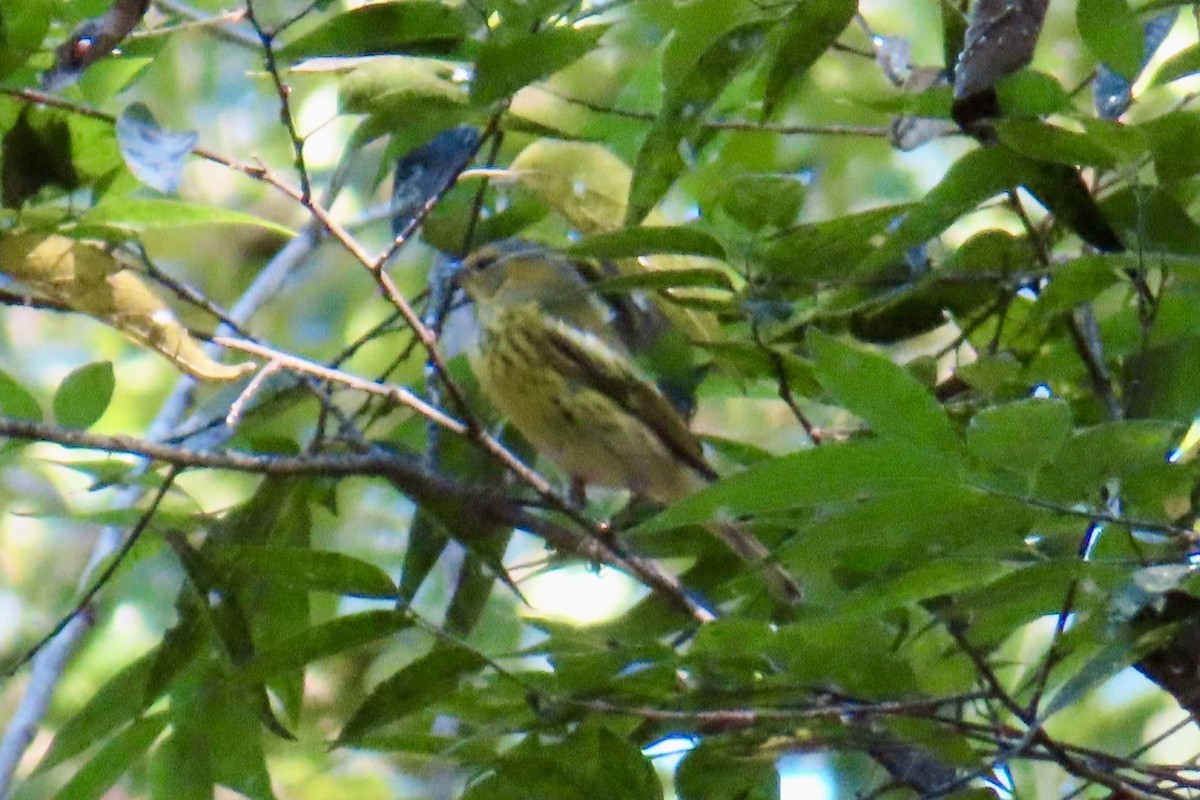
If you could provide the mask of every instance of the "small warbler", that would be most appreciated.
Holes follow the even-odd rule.
[[[496,407],[534,447],[572,477],[597,486],[625,489],[663,504],[674,502],[718,478],[705,459],[699,440],[655,384],[638,369],[588,282],[570,259],[538,245],[510,240],[479,249],[466,258],[458,281],[473,303],[478,324],[477,342],[471,350],[471,365],[484,391]],[[793,606],[803,597],[799,584],[776,563],[765,546],[736,523],[714,522],[707,527],[741,558],[764,571],[765,580],[777,600]]]

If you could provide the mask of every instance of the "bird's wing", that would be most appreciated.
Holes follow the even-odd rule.
[[[553,369],[564,377],[596,390],[646,425],[670,452],[706,479],[713,480],[718,476],[704,458],[700,443],[670,403],[652,383],[636,369],[628,357],[612,348],[597,337],[551,318],[540,316],[538,322],[545,330],[545,340],[549,346],[547,356],[554,359]]]

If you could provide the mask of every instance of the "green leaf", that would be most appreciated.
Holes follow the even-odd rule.
[[[160,743],[150,758],[149,775],[153,800],[212,800],[214,785],[208,739],[194,731],[181,732],[177,729]]]
[[[160,483],[158,474],[144,472],[139,463],[109,458],[100,458],[92,460],[70,461],[54,461],[56,465],[75,471],[89,478],[92,482],[89,491],[118,485],[139,485],[145,488],[154,488]]]
[[[712,745],[701,744],[688,753],[679,764],[674,779],[679,800],[777,800],[779,796],[779,777],[774,766],[774,759],[767,755],[740,755]]]
[[[1011,569],[1001,561],[979,563],[972,561],[969,570],[962,559],[943,559],[920,565],[894,578],[880,582],[871,582],[854,591],[845,602],[836,606],[833,612],[847,619],[856,616],[873,616],[898,607],[984,585],[1008,573]]]
[[[7,373],[0,369],[0,412],[5,416],[15,419],[34,422],[40,422],[44,416],[37,400],[18,382]]]
[[[1200,415],[1200,395],[1195,391],[1200,382],[1200,336],[1189,335],[1174,338],[1160,345],[1147,347],[1128,359],[1125,366],[1122,382],[1127,388],[1126,401],[1130,415],[1134,418],[1173,419],[1181,421],[1189,421]]]
[[[25,64],[30,56],[38,52],[48,32],[52,18],[61,12],[52,0],[3,0],[0,4],[0,77],[10,74]]]
[[[397,595],[397,589],[389,577],[377,566],[350,556],[336,552],[312,550],[300,547],[219,545],[211,552],[215,562],[226,569],[280,585],[311,590],[327,591],[342,595],[369,598],[394,599]]]
[[[1040,710],[1039,717],[1046,720],[1063,709],[1076,705],[1089,693],[1098,688],[1105,682],[1138,661],[1145,654],[1123,635],[1110,641],[1101,643],[1094,654],[1082,665],[1076,665],[1070,676],[1053,694]]]
[[[221,207],[187,203],[174,200],[124,197],[119,199],[106,199],[89,210],[78,221],[82,229],[94,228],[111,230],[123,236],[128,234],[154,230],[171,230],[183,226],[206,225],[247,225],[269,230],[290,238],[295,235],[295,231],[281,224],[250,214]]]
[[[785,381],[792,392],[805,397],[818,397],[821,391],[810,362],[797,356],[790,347],[764,347],[747,342],[729,341],[725,342],[707,342],[703,344],[704,349],[712,354],[721,364],[736,367],[738,374],[753,377],[764,377],[778,384],[781,380]]]
[[[587,800],[596,796],[591,786],[581,785],[570,774],[565,774],[568,762],[564,756],[554,762],[549,759],[507,759],[500,769],[468,788],[461,800],[528,800],[533,797],[560,800]]]
[[[929,770],[931,777],[935,774],[932,770],[956,767],[966,770],[978,769],[979,756],[966,737],[946,736],[945,729],[941,722],[930,719],[902,716],[893,716],[882,723],[882,727],[901,741],[885,744],[895,747],[896,759],[888,764],[890,768],[910,763],[913,770]],[[986,789],[982,795],[964,794],[960,791],[945,794],[942,800],[995,800],[995,795]],[[906,752],[903,743],[909,744],[925,753]],[[930,757],[942,763],[936,766],[934,761],[926,761]],[[948,773],[945,780],[951,780],[952,773]],[[953,659],[945,659],[948,665],[953,663]],[[951,670],[958,670],[951,666]]]
[[[1046,73],[1030,69],[1023,69],[1001,81],[996,87],[999,103],[1007,117],[1037,117],[1060,113],[1070,113],[1074,108],[1071,95],[1055,77]]]
[[[955,487],[959,482],[959,465],[915,448],[901,437],[881,440],[861,440],[846,444],[828,445],[762,461],[742,472],[724,478],[711,486],[689,496],[631,530],[631,536],[724,517],[818,506],[860,499],[865,495],[903,494],[932,487],[939,491]]]
[[[557,800],[585,800],[596,797],[610,797],[625,800],[662,800],[662,786],[650,762],[632,743],[601,727],[580,727],[561,742],[544,742],[532,736],[506,754],[494,772],[468,789],[462,800],[528,800],[532,798],[553,798]]]
[[[709,288],[729,291],[733,290],[728,274],[721,269],[713,268],[678,269],[668,268],[606,278],[594,284],[593,289],[598,292],[620,294],[636,290],[659,290],[675,288]]]
[[[161,712],[148,717],[137,719],[103,746],[87,763],[80,768],[55,796],[55,800],[99,800],[129,769],[133,762],[144,754],[165,727],[170,717],[169,712]]]
[[[1055,266],[1049,282],[1038,298],[1033,314],[1039,318],[1048,319],[1064,311],[1068,311],[1083,303],[1091,301],[1104,290],[1121,280],[1120,270],[1137,268],[1137,256],[1117,255],[1086,255]]]
[[[372,59],[352,70],[339,81],[338,88],[339,109],[344,113],[383,115],[390,117],[403,117],[415,111],[459,111],[466,106],[467,96],[465,88],[453,79],[453,70],[444,62],[385,56]]]
[[[368,4],[333,17],[314,30],[281,48],[277,54],[280,58],[294,60],[317,57],[382,55],[389,54],[437,55],[453,52],[467,35],[467,26],[462,10],[433,0],[405,0],[407,1]]]
[[[640,226],[615,231],[595,234],[587,237],[567,248],[566,252],[578,256],[611,259],[630,258],[643,255],[662,253],[693,255],[725,260],[727,254],[722,243],[709,233],[697,228],[678,226]]]
[[[1113,154],[1087,134],[1074,132],[1036,120],[1026,119],[1001,120],[995,127],[1002,142],[1018,152],[1034,158],[1066,164],[1093,166],[1105,169],[1115,168],[1117,162]]]
[[[993,468],[1002,471],[1012,471],[1032,477],[1041,466],[1052,458],[1073,432],[1070,408],[1065,402],[1045,399],[1028,399],[983,409],[973,417],[967,431],[967,446],[969,454]]]
[[[1163,183],[1185,179],[1200,172],[1200,157],[1194,144],[1200,133],[1200,114],[1188,111],[1176,110],[1137,127],[1146,134],[1154,160],[1155,173]]]
[[[954,222],[989,198],[1020,186],[1025,188],[1063,224],[1099,250],[1114,251],[1122,249],[1122,244],[1101,212],[1075,168],[1067,165],[1030,159],[1004,146],[993,146],[972,151],[955,163],[943,178],[905,218],[883,246],[865,260],[863,268],[883,265],[900,258],[908,248],[922,244],[942,232]]]
[[[775,238],[762,254],[762,265],[767,271],[771,287],[793,288],[807,296],[817,281],[843,279],[879,247],[875,240],[892,225],[918,211],[915,205],[905,204],[874,209],[820,222],[800,225]]]
[[[778,559],[801,574],[814,570],[838,574],[849,588],[891,580],[901,566],[944,558],[946,553],[979,560],[1010,557],[1033,526],[1045,519],[1046,512],[1016,499],[985,493],[964,479],[958,482],[912,482],[904,493],[866,490],[851,500],[825,506],[811,522],[801,525],[776,551]],[[881,602],[892,602],[885,596]]]
[[[768,24],[764,22],[751,22],[731,29],[707,48],[683,74],[664,76],[667,86],[661,111],[645,138],[638,153],[625,218],[626,226],[639,224],[665,194],[686,166],[680,148],[698,150],[695,135],[704,115],[747,61],[762,48]]]
[[[211,642],[210,630],[205,624],[195,603],[182,601],[176,604],[180,615],[178,622],[166,632],[160,645],[154,653],[154,660],[143,691],[143,696],[148,702],[165,693],[189,665],[208,653]]]
[[[599,25],[579,28],[558,27],[514,37],[493,37],[484,44],[476,63],[476,73],[471,85],[470,96],[473,103],[485,105],[513,94],[529,84],[546,77],[573,63],[594,49],[608,27]]]
[[[1143,184],[1116,192],[1104,200],[1104,210],[1122,230],[1130,241],[1139,244],[1138,250],[1200,255],[1200,227],[1183,206],[1191,202],[1175,196],[1177,187],[1161,186],[1150,188]]]
[[[987,199],[1024,183],[1024,158],[1003,147],[991,147],[973,150],[954,163],[935,187],[927,193],[920,203],[910,211],[884,244],[864,261],[864,267],[885,264],[902,256],[908,248],[919,245],[939,234],[960,217],[974,209]]]
[[[1103,252],[1118,252],[1124,249],[1124,245],[1093,197],[1090,188],[1084,181],[1078,169],[1070,165],[1029,161],[1018,168],[1026,173],[1021,185],[1064,226],[1094,248]],[[1013,152],[1012,158],[1019,157]]]
[[[907,371],[891,362],[888,358],[847,345],[832,337],[812,331],[808,337],[816,360],[815,368],[818,379],[835,400],[869,424],[874,432],[881,437],[905,442],[918,449],[941,456],[956,456],[962,451],[959,439],[950,422],[934,396]]]
[[[111,400],[115,384],[114,374],[111,362],[104,361],[83,366],[68,374],[56,391],[53,402],[54,413],[57,423],[67,427],[85,429],[90,427],[103,415]]]
[[[1142,28],[1137,18],[1125,0],[1078,0],[1076,11],[1076,22],[1083,42],[1097,60],[1103,63],[1113,71],[1131,81],[1136,78],[1141,69],[1144,49]]]
[[[1193,43],[1179,51],[1166,60],[1159,69],[1153,81],[1153,85],[1159,86],[1190,75],[1200,71],[1200,44]]]
[[[1056,501],[1095,503],[1108,481],[1121,480],[1123,493],[1129,488],[1128,483],[1143,473],[1163,480],[1172,467],[1164,458],[1172,448],[1178,432],[1178,424],[1171,421],[1145,420],[1128,420],[1098,425],[1078,432],[1069,439],[1043,468],[1039,477],[1038,491],[1044,498]]]
[[[201,689],[191,698],[192,702],[173,710],[176,729],[187,726],[192,737],[200,737],[214,744],[207,748],[213,784],[222,784],[253,800],[276,800],[265,761],[260,723],[263,714],[256,708],[257,696],[245,694],[245,689],[215,667],[205,677]],[[186,716],[186,724],[180,720]]]
[[[1084,131],[1093,144],[1102,147],[1112,155],[1118,166],[1132,168],[1138,162],[1145,158],[1150,148],[1150,138],[1140,126],[1129,125],[1111,120],[1095,118],[1081,120]]]
[[[915,92],[902,92],[879,96],[875,95],[855,96],[850,98],[857,104],[876,111],[900,116],[950,120],[953,103],[953,88],[946,84],[937,84],[929,88]]]
[[[259,651],[252,660],[243,667],[243,672],[252,679],[263,679],[276,674],[303,667],[313,661],[340,654],[398,632],[411,625],[411,618],[406,614],[392,610],[374,610],[340,617],[304,630]]]
[[[767,77],[763,103],[763,119],[769,118],[782,98],[784,92],[790,83],[804,74],[833,43],[853,18],[857,10],[857,0],[807,0],[796,4],[779,25],[779,43]]]
[[[94,693],[87,703],[65,722],[58,730],[49,749],[37,766],[36,775],[47,771],[80,753],[107,737],[115,730],[140,715],[154,698],[146,698],[144,690],[157,656],[157,649],[142,656],[125,667]]]
[[[523,600],[515,581],[508,575],[503,558],[513,534],[510,530],[499,529],[488,536],[467,542],[465,557],[461,559],[453,585],[452,595],[446,610],[445,627],[452,636],[465,637],[472,633],[482,619],[490,601],[494,584],[499,580],[519,599]]]
[[[802,174],[772,174],[753,173],[738,176],[723,182],[719,187],[718,203],[721,209],[736,223],[750,231],[758,232],[764,229],[785,229],[794,224],[800,213],[808,188],[807,182]]]
[[[378,727],[406,716],[438,701],[448,698],[455,690],[462,679],[486,666],[486,661],[479,653],[465,647],[448,646],[438,648],[407,666],[377,685],[349,719],[338,737],[340,743],[352,742]]]
[[[409,541],[405,551],[402,573],[398,588],[399,596],[410,603],[441,556],[450,541],[450,537],[443,526],[434,515],[424,508],[419,508],[409,530]]]
[[[254,652],[250,623],[236,596],[231,594],[219,579],[217,569],[203,554],[192,547],[181,536],[169,536],[168,540],[179,559],[187,575],[191,590],[192,608],[203,614],[217,635],[226,658],[234,665],[240,665],[248,661]]]

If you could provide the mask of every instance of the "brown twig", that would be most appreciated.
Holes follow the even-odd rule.
[[[529,513],[523,506],[489,486],[465,484],[425,469],[416,458],[374,450],[364,454],[281,456],[253,454],[229,450],[219,451],[196,450],[123,435],[103,435],[41,423],[0,417],[0,437],[59,444],[64,447],[126,453],[184,468],[211,468],[265,475],[306,475],[332,477],[381,477],[389,479],[418,502],[455,500],[469,506],[481,519],[526,530],[546,540],[549,545],[598,563],[607,563],[629,573],[664,598],[669,604],[701,624],[714,620],[714,614],[692,598],[677,579],[659,569],[653,562],[613,550],[589,523],[584,536],[544,517]]]
[[[98,574],[92,584],[81,596],[72,610],[67,614],[47,633],[11,664],[0,671],[0,676],[10,677],[33,658],[51,641],[61,634],[73,620],[89,610],[99,593],[112,577],[144,533],[180,471],[179,467],[171,466],[151,501],[120,547],[112,554],[110,562],[102,572]]]
[[[284,83],[275,57],[274,48],[275,32],[269,32],[263,27],[255,14],[253,0],[246,0],[245,17],[259,38],[266,69],[271,78],[279,103],[279,112],[280,120],[290,139],[293,152],[293,163],[296,169],[300,183],[301,202],[306,204],[312,200],[312,187],[304,155],[304,140],[298,133],[290,101],[291,87]]]

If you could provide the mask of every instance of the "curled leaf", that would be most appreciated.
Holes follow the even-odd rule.
[[[602,145],[590,143],[540,139],[523,149],[511,162],[509,171],[518,183],[536,194],[582,233],[586,235],[616,230],[622,226],[631,179],[631,170],[622,160]]]
[[[176,317],[173,311],[132,271],[126,268],[110,253],[98,246],[57,235],[17,234],[0,240],[0,270],[50,298],[114,327],[140,346],[155,351],[192,376],[206,380],[227,381],[236,379],[255,369],[252,364],[225,365],[212,360]]]
[[[174,132],[161,128],[149,108],[140,102],[129,105],[117,119],[116,130],[120,151],[131,172],[146,185],[161,192],[170,193],[177,190],[186,160],[198,140],[198,134],[193,131],[185,132]]]

